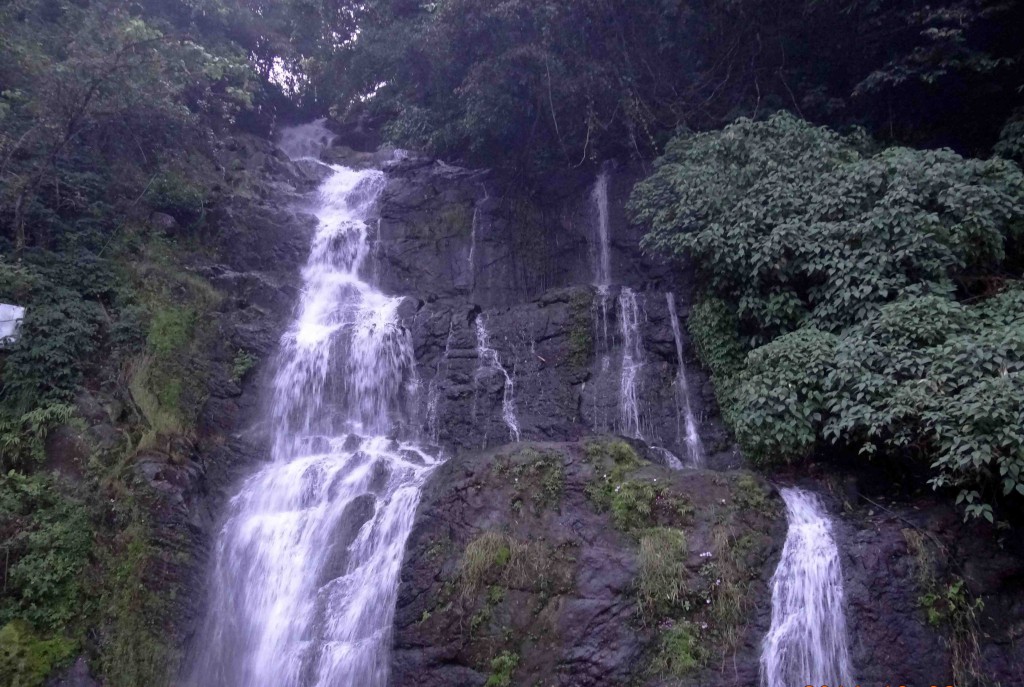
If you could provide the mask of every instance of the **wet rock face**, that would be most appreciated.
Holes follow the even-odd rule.
[[[747,473],[671,472],[641,460],[623,442],[593,440],[585,444],[521,444],[483,453],[467,453],[448,462],[428,485],[408,547],[397,608],[392,685],[483,686],[490,676],[507,674],[515,685],[579,685],[642,684],[755,685],[760,636],[767,629],[769,610],[755,602],[766,594],[767,576],[784,538],[784,520],[777,496]],[[659,577],[660,539],[682,544],[668,578]],[[609,486],[610,472],[625,480],[626,494]],[[736,660],[737,671],[719,671],[720,662]],[[699,639],[700,647],[679,644],[678,637]]]
[[[1024,560],[1010,552],[1020,547],[1020,540],[999,546],[993,532],[984,524],[963,522],[953,508],[926,499],[913,504],[892,504],[886,508],[866,502],[840,524],[838,531],[843,558],[851,652],[857,678],[863,683],[920,685],[943,684],[1024,684],[1024,599],[1019,591],[1024,580]]]
[[[206,313],[215,331],[204,354],[194,362],[194,372],[205,381],[207,394],[193,437],[161,441],[135,458],[137,476],[149,485],[155,556],[153,579],[147,583],[168,599],[168,644],[183,650],[188,646],[204,598],[209,550],[222,508],[237,479],[267,454],[259,423],[272,379],[272,363],[298,294],[300,270],[308,254],[309,238],[316,220],[304,212],[305,199],[317,186],[317,172],[311,166],[291,163],[272,143],[254,137],[240,136],[227,142],[222,153],[227,183],[238,186],[233,190],[222,189],[222,201],[208,213],[204,241],[210,248],[207,254],[194,256],[187,268],[206,280],[222,296],[217,311]],[[240,375],[236,359],[243,350],[253,366]],[[97,412],[93,435],[113,421]]]
[[[712,391],[698,365],[685,328],[692,288],[690,274],[646,257],[639,247],[642,230],[628,223],[624,207],[637,171],[624,169],[611,175],[608,204],[612,287],[603,293],[593,286],[598,245],[598,211],[591,193],[592,177],[563,178],[542,197],[520,198],[503,190],[486,172],[463,169],[414,156],[386,165],[390,183],[381,198],[372,270],[384,290],[410,296],[403,320],[416,345],[419,391],[416,431],[451,449],[476,449],[501,444],[517,436],[506,420],[511,406],[522,439],[572,441],[590,431],[633,434],[686,459],[685,434],[676,386],[678,358],[665,292],[676,291],[692,405],[713,466],[737,467],[740,463],[717,417]],[[636,379],[640,431],[624,427],[621,403],[624,338],[619,293],[627,286],[637,293],[639,316],[635,333],[644,355]],[[481,324],[493,354],[481,352]]]

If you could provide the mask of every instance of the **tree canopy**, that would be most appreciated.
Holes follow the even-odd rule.
[[[663,255],[693,258],[710,300],[699,307],[691,325],[702,356],[715,376],[720,402],[746,454],[765,465],[800,460],[837,445],[869,457],[929,466],[935,488],[956,487],[970,514],[992,517],[993,501],[1024,496],[1024,289],[1020,281],[1024,227],[1024,175],[1016,164],[1002,159],[965,159],[948,150],[878,149],[862,135],[844,137],[781,113],[759,123],[743,119],[717,132],[679,136],[671,142],[652,176],[636,186],[631,203],[636,220],[649,229],[644,245]]]

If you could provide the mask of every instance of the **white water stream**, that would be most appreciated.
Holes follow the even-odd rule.
[[[620,381],[620,429],[622,433],[637,439],[644,439],[640,407],[640,397],[637,378],[645,363],[642,335],[640,330],[641,312],[636,292],[627,287],[622,287],[619,298],[620,321],[623,351]]]
[[[361,278],[368,249],[367,220],[386,181],[382,173],[332,167],[321,188],[315,212],[319,221],[303,276],[304,284],[295,320],[282,340],[272,402],[272,460],[246,480],[228,506],[227,518],[216,541],[205,621],[200,630],[186,683],[195,687],[385,687],[388,677],[391,629],[401,563],[422,487],[437,461],[412,442],[391,439],[400,426],[415,377],[411,338],[398,321],[397,312],[402,299],[382,294]],[[321,123],[286,130],[281,144],[295,158],[316,155],[331,138]]]
[[[510,437],[514,442],[519,442],[521,438],[515,403],[515,387],[514,380],[502,363],[496,350],[491,347],[484,317],[480,315],[476,319],[477,350],[479,363],[477,376],[488,370],[497,371],[503,375],[505,381],[503,389],[502,412],[503,420],[509,431]]]
[[[829,517],[817,496],[799,489],[785,488],[780,491],[787,508],[788,532],[779,564],[772,578],[772,613],[771,628],[763,643],[761,659],[761,687],[792,687],[796,685],[852,685],[852,671],[848,652],[841,564]]]
[[[610,177],[607,170],[601,170],[591,191],[590,198],[594,222],[595,243],[592,247],[594,283],[598,292],[598,301],[596,305],[598,316],[597,334],[596,338],[597,352],[601,355],[602,371],[608,371],[610,364],[609,352],[611,347],[608,324],[609,294],[611,282],[610,233],[610,216],[608,190]]]
[[[697,422],[692,410],[683,351],[682,335],[676,306],[675,295],[669,291],[666,296],[668,310],[674,337],[677,357],[676,396],[677,402],[677,417],[682,417],[685,431],[685,441],[691,468],[704,466],[705,458],[703,445],[699,434]]]

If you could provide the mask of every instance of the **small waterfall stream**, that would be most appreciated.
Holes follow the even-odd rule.
[[[360,277],[368,251],[366,222],[386,182],[383,173],[331,166],[314,211],[319,221],[303,276],[304,284],[294,323],[283,337],[272,402],[272,460],[247,479],[229,503],[227,517],[212,552],[213,565],[205,620],[199,631],[186,684],[196,687],[384,687],[388,680],[391,631],[400,567],[422,487],[437,460],[411,441],[396,440],[415,378],[411,337],[399,324],[397,312],[402,299],[383,295]],[[286,130],[281,144],[295,158],[317,155],[331,137],[321,123]]]
[[[628,287],[622,287],[619,298],[620,321],[623,350],[620,383],[620,432],[637,439],[644,439],[637,378],[645,363],[642,335],[640,331],[641,311],[636,293]]]
[[[764,641],[761,658],[761,687],[791,687],[795,685],[852,685],[852,671],[848,652],[841,565],[837,546],[832,533],[832,524],[818,497],[801,489],[785,488],[780,491],[786,505],[789,527],[781,558],[772,580],[772,617],[770,630]]]
[[[676,398],[678,406],[677,417],[682,416],[685,430],[685,441],[687,448],[691,467],[702,467],[705,461],[704,449],[699,433],[697,423],[692,410],[683,351],[682,335],[676,305],[675,295],[669,291],[666,296],[668,310],[675,343],[677,358]]]
[[[490,199],[486,185],[481,182],[480,186],[483,192],[483,198],[475,204],[472,221],[471,234],[471,239],[468,257],[469,287],[471,294],[474,290],[476,285],[476,251],[479,229],[482,218],[482,207]]]
[[[502,363],[496,350],[491,348],[485,318],[481,315],[476,318],[477,349],[479,364],[477,376],[486,370],[499,371],[503,376],[505,381],[503,389],[502,412],[503,420],[509,431],[510,438],[517,443],[521,440],[521,435],[515,405],[515,389],[514,380]]]
[[[594,283],[598,291],[597,309],[599,317],[597,329],[597,350],[602,356],[602,371],[607,371],[610,366],[609,351],[612,345],[609,338],[608,315],[609,294],[611,282],[610,233],[610,216],[608,192],[610,175],[606,168],[601,170],[590,193],[590,200],[594,221],[595,244],[592,248],[594,261],[593,265]]]

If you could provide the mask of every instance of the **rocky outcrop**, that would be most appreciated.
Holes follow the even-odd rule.
[[[408,547],[397,610],[392,685],[483,686],[490,676],[505,675],[509,681],[487,684],[554,685],[664,684],[711,685],[754,685],[759,641],[769,622],[770,608],[763,604],[768,576],[784,537],[785,525],[777,495],[749,473],[672,472],[637,458],[632,448],[620,441],[594,439],[574,444],[522,444],[486,452],[465,453],[442,466],[425,493]]]
[[[613,684],[747,686],[757,683],[760,643],[770,621],[769,581],[786,529],[774,490],[745,471],[718,417],[713,392],[688,340],[682,341],[690,394],[711,467],[721,471],[667,472],[660,447],[685,456],[675,385],[678,363],[666,292],[675,293],[684,340],[694,284],[689,272],[645,257],[622,209],[636,173],[625,168],[611,175],[612,288],[602,294],[592,285],[595,239],[589,177],[566,175],[540,196],[521,197],[484,172],[402,154],[385,164],[390,179],[381,200],[370,263],[374,279],[386,292],[408,296],[399,313],[417,354],[405,435],[429,438],[452,456],[426,487],[406,556],[395,626],[394,685],[546,685]],[[174,641],[184,646],[202,596],[207,550],[220,508],[239,474],[262,456],[261,400],[268,397],[269,365],[293,303],[312,220],[300,210],[319,173],[314,165],[291,165],[268,144],[246,139],[235,143],[239,177],[258,183],[219,208],[212,222],[216,258],[197,260],[194,269],[226,296],[215,316],[217,333],[204,368],[209,391],[196,440],[179,451],[141,455],[138,472],[153,486],[169,585],[193,590],[176,598]],[[967,670],[1005,685],[1023,683],[1019,646],[1024,633],[1021,558],[1000,551],[991,532],[978,533],[930,501],[881,509],[853,494],[829,501],[843,558],[853,664],[861,684],[951,684]],[[643,441],[633,443],[644,462],[622,457],[616,442],[591,437],[621,432],[622,290],[636,292],[643,363],[636,375]],[[328,160],[357,166],[381,164],[385,156],[355,145],[331,149]],[[678,587],[658,587],[652,551],[675,551]],[[238,350],[250,351],[264,363],[239,382],[231,371]],[[59,436],[65,454],[74,455],[76,435]],[[812,478],[808,488],[827,492],[825,479]]]
[[[524,197],[492,180],[486,171],[464,169],[412,155],[385,165],[390,181],[380,201],[380,219],[373,251],[375,279],[388,292],[410,296],[404,325],[412,332],[417,354],[419,394],[419,433],[453,449],[475,449],[502,444],[515,436],[505,417],[509,404],[514,409],[520,438],[550,441],[574,440],[589,432],[624,432],[620,405],[623,352],[622,312],[618,295],[625,286],[638,293],[640,338],[643,357],[637,380],[641,432],[628,431],[649,443],[685,457],[684,433],[674,384],[678,362],[665,293],[675,291],[684,325],[692,292],[689,274],[647,257],[639,248],[640,234],[625,220],[625,201],[637,172],[625,169],[612,174],[609,197],[611,272],[615,285],[602,294],[592,285],[597,250],[597,210],[590,192],[594,178],[570,175],[551,184],[544,196]],[[712,393],[687,341],[682,342],[691,381],[691,402],[716,467],[736,467],[740,462],[717,417]],[[482,331],[493,354],[480,351]]]
[[[1024,685],[1024,560],[1020,556],[1020,538],[1000,539],[987,524],[965,523],[953,508],[921,497],[910,504],[903,502],[884,504],[875,499],[863,500],[841,524],[838,530],[846,580],[851,657],[861,684],[954,685]]]
[[[314,218],[304,212],[305,199],[317,187],[319,172],[314,165],[293,165],[272,143],[244,135],[225,142],[221,153],[225,179],[218,203],[210,210],[201,239],[208,250],[190,256],[186,269],[210,285],[218,293],[216,309],[203,314],[207,335],[202,352],[191,364],[191,373],[203,383],[204,399],[192,434],[159,442],[135,456],[136,474],[147,486],[156,560],[149,566],[150,588],[158,589],[166,604],[166,618],[162,625],[169,647],[185,652],[204,600],[209,551],[223,505],[240,475],[266,456],[267,446],[261,425],[279,339],[289,320],[298,292],[301,266],[306,260]]]

